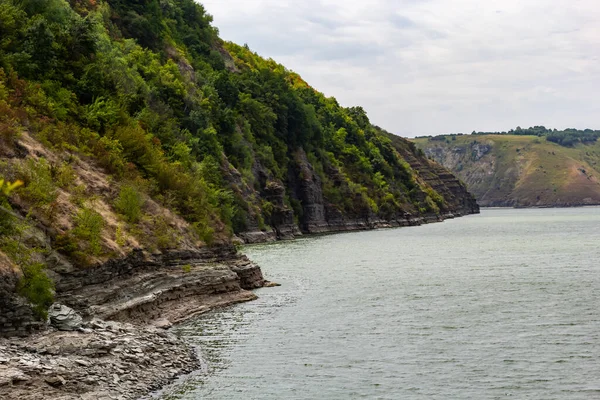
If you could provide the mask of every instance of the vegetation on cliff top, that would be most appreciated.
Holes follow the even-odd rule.
[[[505,135],[532,136],[543,137],[547,140],[565,147],[572,147],[579,143],[587,144],[594,143],[600,138],[600,130],[585,129],[581,130],[572,128],[561,130],[547,128],[543,126],[533,126],[535,127],[525,128],[518,127],[509,131],[497,132],[479,132],[473,131],[472,135],[484,136],[487,135]],[[462,136],[462,134],[448,134],[450,135],[424,136],[418,138],[429,138],[434,141],[443,141],[450,140],[457,136]]]

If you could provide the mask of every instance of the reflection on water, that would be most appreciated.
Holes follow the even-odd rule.
[[[177,329],[179,333],[198,345],[207,363],[204,369],[165,391],[163,399],[449,399],[497,399],[506,397],[540,399],[600,399],[600,208],[575,209],[485,210],[483,214],[421,227],[332,235],[246,248],[246,254],[261,265],[266,276],[284,286],[258,290],[259,300],[208,314]]]

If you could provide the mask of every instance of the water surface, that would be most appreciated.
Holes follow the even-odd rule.
[[[505,399],[600,399],[600,208],[567,209],[485,210],[479,215],[418,227],[323,236],[245,248],[245,253],[262,266],[265,276],[284,285],[278,288],[259,290],[257,301],[211,313],[179,328],[179,333],[200,346],[207,363],[204,371],[169,389],[164,399]]]

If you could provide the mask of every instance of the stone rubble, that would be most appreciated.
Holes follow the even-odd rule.
[[[183,341],[165,329],[147,325],[139,326],[126,323],[110,322],[95,319],[86,323],[77,331],[65,331],[51,330],[24,338],[0,339],[0,400],[63,400],[80,399],[84,400],[109,399],[122,400],[139,398],[165,385],[181,375],[199,368],[199,360],[195,351]]]

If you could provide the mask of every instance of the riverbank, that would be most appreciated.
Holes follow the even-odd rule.
[[[87,321],[74,331],[62,332],[46,325],[27,333],[32,326],[9,308],[13,316],[9,324],[0,328],[0,334],[11,338],[0,338],[0,399],[14,400],[136,399],[161,387],[179,376],[198,369],[200,361],[192,347],[168,331],[171,326],[216,308],[253,300],[257,297],[251,290],[269,284],[263,277],[260,268],[229,246],[202,250],[151,255],[140,251],[123,258],[90,268],[83,273],[75,270],[65,271],[56,278],[57,300],[73,309]]]
[[[197,369],[200,362],[195,351],[186,343],[163,328],[97,320],[91,320],[78,332],[63,332],[51,330],[33,335],[25,339],[0,339],[0,396],[3,400],[76,399],[90,400],[103,399],[135,399],[170,382],[178,376]]]
[[[156,258],[141,254],[135,254],[123,260],[98,267],[93,274],[85,274],[86,279],[96,276],[84,285],[77,276],[65,274],[59,284],[61,288],[74,287],[70,290],[62,290],[59,299],[79,312],[88,320],[79,331],[61,332],[50,328],[23,338],[0,339],[0,398],[10,400],[137,399],[200,367],[201,361],[190,345],[169,332],[170,327],[213,309],[256,299],[253,289],[271,284],[263,278],[260,268],[244,256],[237,255],[228,247],[217,252],[175,253]],[[460,214],[449,214],[442,216],[415,219],[405,226],[437,222],[461,216]],[[372,225],[359,225],[346,231],[397,227],[383,222]],[[336,233],[340,231],[321,232]]]

